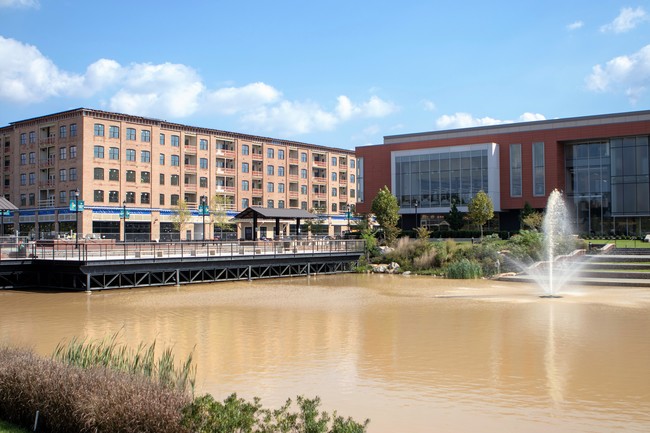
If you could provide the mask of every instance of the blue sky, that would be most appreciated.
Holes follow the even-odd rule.
[[[382,136],[471,126],[650,109],[650,0],[624,2],[607,0],[571,1],[345,1],[153,1],[0,0],[0,124],[79,107],[85,107],[158,118],[179,123],[346,148],[383,142]]]

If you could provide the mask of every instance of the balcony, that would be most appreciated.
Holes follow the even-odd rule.
[[[252,176],[255,177],[259,178],[263,177],[263,172],[261,171],[252,171]]]
[[[184,164],[184,170],[187,172],[194,172],[194,174],[197,170],[197,165],[195,164],[191,164],[188,163]]]
[[[44,138],[39,139],[39,146],[42,145],[53,145],[55,142],[55,137],[56,136],[52,135],[51,136]]]
[[[233,168],[221,167],[217,167],[216,172],[217,174],[226,175],[235,175],[235,169]]]
[[[217,149],[216,152],[216,156],[234,158],[235,156],[235,152],[234,150],[224,149]]]
[[[185,144],[184,146],[184,150],[186,154],[196,154],[197,150],[197,148],[196,144]]]
[[[235,187],[231,186],[229,186],[217,185],[215,189],[216,192],[221,193],[234,193],[235,191]]]
[[[39,160],[39,167],[50,167],[54,166],[55,162],[55,157],[56,156],[52,155],[46,158],[42,159]]]
[[[185,190],[188,191],[193,191],[193,192],[197,191],[197,185],[195,184],[189,183],[185,183],[184,186]]]
[[[326,161],[318,160],[314,160],[313,163],[313,165],[319,167],[323,167],[323,168],[327,167],[327,163]]]
[[[41,208],[50,208],[55,207],[55,197],[53,196],[47,197],[49,198],[39,200],[38,203],[38,207]]]
[[[325,177],[312,177],[312,183],[322,184],[326,184],[327,182],[327,178]]]
[[[55,186],[56,183],[54,178],[53,177],[48,179],[39,181],[39,187],[51,187]]]

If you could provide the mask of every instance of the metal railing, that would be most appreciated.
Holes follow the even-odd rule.
[[[110,240],[80,240],[78,244],[73,241],[41,241],[37,242],[5,245],[1,248],[0,260],[26,259],[92,261],[117,260],[167,260],[194,261],[216,259],[228,259],[248,257],[262,257],[267,258],[306,255],[321,255],[362,254],[365,248],[364,240],[298,239],[287,239],[276,241],[204,241],[162,242],[117,242]]]

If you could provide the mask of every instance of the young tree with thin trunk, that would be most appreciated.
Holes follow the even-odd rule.
[[[384,186],[377,194],[372,203],[371,210],[374,214],[378,223],[383,231],[387,244],[392,245],[397,238],[400,231],[397,227],[397,223],[399,219],[399,205],[397,199],[390,191],[387,186]]]
[[[483,226],[494,217],[494,211],[493,204],[489,196],[482,190],[474,196],[468,205],[468,218],[480,227],[480,231],[481,239],[483,236]]]
[[[179,200],[178,204],[174,207],[172,215],[172,222],[173,228],[179,232],[180,240],[183,236],[183,230],[185,226],[191,218],[191,213],[188,206],[187,202],[184,200]]]

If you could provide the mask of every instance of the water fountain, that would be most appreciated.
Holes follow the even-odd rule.
[[[548,200],[542,227],[544,235],[545,262],[541,269],[546,268],[546,272],[538,272],[536,280],[543,288],[545,293],[540,297],[545,298],[559,298],[558,291],[569,278],[574,275],[577,267],[572,265],[568,270],[564,263],[558,263],[558,259],[559,253],[564,243],[571,240],[572,236],[572,230],[566,205],[560,192],[556,189],[550,193]],[[563,271],[558,274],[557,270]]]

